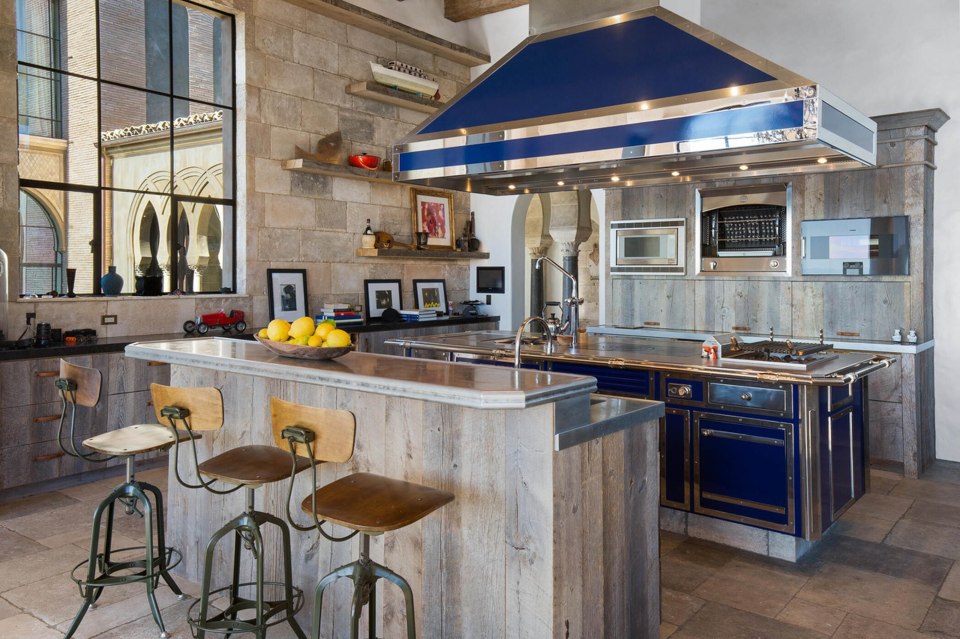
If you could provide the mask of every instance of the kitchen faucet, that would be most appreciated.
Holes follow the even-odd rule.
[[[546,336],[547,342],[545,351],[548,355],[553,352],[554,337],[547,322],[540,316],[531,316],[522,321],[516,335],[514,346],[514,368],[519,370],[521,362],[521,357],[520,350],[523,332],[529,323],[539,321],[543,328]]]
[[[572,285],[571,292],[571,297],[563,299],[563,304],[567,306],[569,329],[572,339],[572,345],[576,346],[578,342],[579,320],[579,305],[583,303],[583,299],[578,297],[578,285],[576,277],[553,260],[545,255],[536,260],[535,268],[540,270],[542,261],[546,261],[551,264],[560,271],[563,275],[569,279]]]

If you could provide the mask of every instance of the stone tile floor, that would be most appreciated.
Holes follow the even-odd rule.
[[[661,534],[662,608],[661,637],[720,639],[816,639],[960,637],[960,482],[960,464],[938,462],[921,480],[908,480],[887,471],[872,471],[872,491],[851,508],[818,547],[796,565],[669,533]],[[81,601],[68,573],[87,553],[93,507],[119,480],[112,478],[0,504],[0,639],[42,639],[62,637]],[[76,636],[106,639],[152,639],[158,635],[140,584],[106,590],[97,609],[88,612]],[[173,637],[190,638],[184,615],[192,600],[180,601],[164,586],[157,592],[164,620]],[[123,518],[120,540],[132,544],[139,520]],[[139,478],[162,486],[167,479],[164,469],[142,472]],[[178,578],[183,591],[195,596],[198,585]],[[269,633],[270,638],[290,636],[288,628],[281,626]]]

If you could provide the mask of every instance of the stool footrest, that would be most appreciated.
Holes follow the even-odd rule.
[[[256,622],[257,600],[238,597],[226,609],[202,622],[199,618],[199,613],[194,610],[201,602],[200,598],[189,607],[187,614],[187,620],[194,635],[199,631],[227,634],[246,632],[256,632],[260,626]],[[302,608],[304,602],[302,590],[296,587],[292,587],[294,598],[289,604],[284,599],[276,600],[264,600],[263,609],[264,628],[287,622]],[[208,599],[212,600],[214,595],[232,591],[234,586],[230,585],[209,592]],[[247,610],[254,611],[254,619],[235,619],[238,614]],[[284,589],[286,585],[282,582],[264,581],[263,586]],[[237,585],[237,589],[248,587],[256,587],[257,582],[245,582]]]
[[[92,580],[78,576],[78,570],[88,567],[89,559],[80,562],[71,570],[71,578],[81,590],[81,596],[85,587],[93,587],[97,588],[143,582],[149,579],[157,580],[165,573],[178,565],[182,560],[182,554],[176,548],[166,547],[164,557],[156,555],[152,558],[153,570],[149,575],[146,571],[147,560],[139,559],[123,561],[106,561],[104,553],[98,553],[97,560],[99,574]],[[111,554],[139,551],[146,552],[146,546],[136,546],[127,548],[111,549]],[[141,571],[124,574],[115,574],[121,571],[138,569]]]

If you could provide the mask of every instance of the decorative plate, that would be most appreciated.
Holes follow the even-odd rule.
[[[262,338],[258,335],[254,335],[255,339],[273,353],[286,357],[304,359],[325,360],[339,357],[353,350],[353,345],[342,347],[314,347],[303,345],[299,345],[282,342],[278,342]]]

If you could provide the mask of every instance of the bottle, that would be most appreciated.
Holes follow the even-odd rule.
[[[376,237],[371,227],[371,222],[369,218],[366,221],[366,225],[361,238],[361,247],[371,249],[375,247]]]

